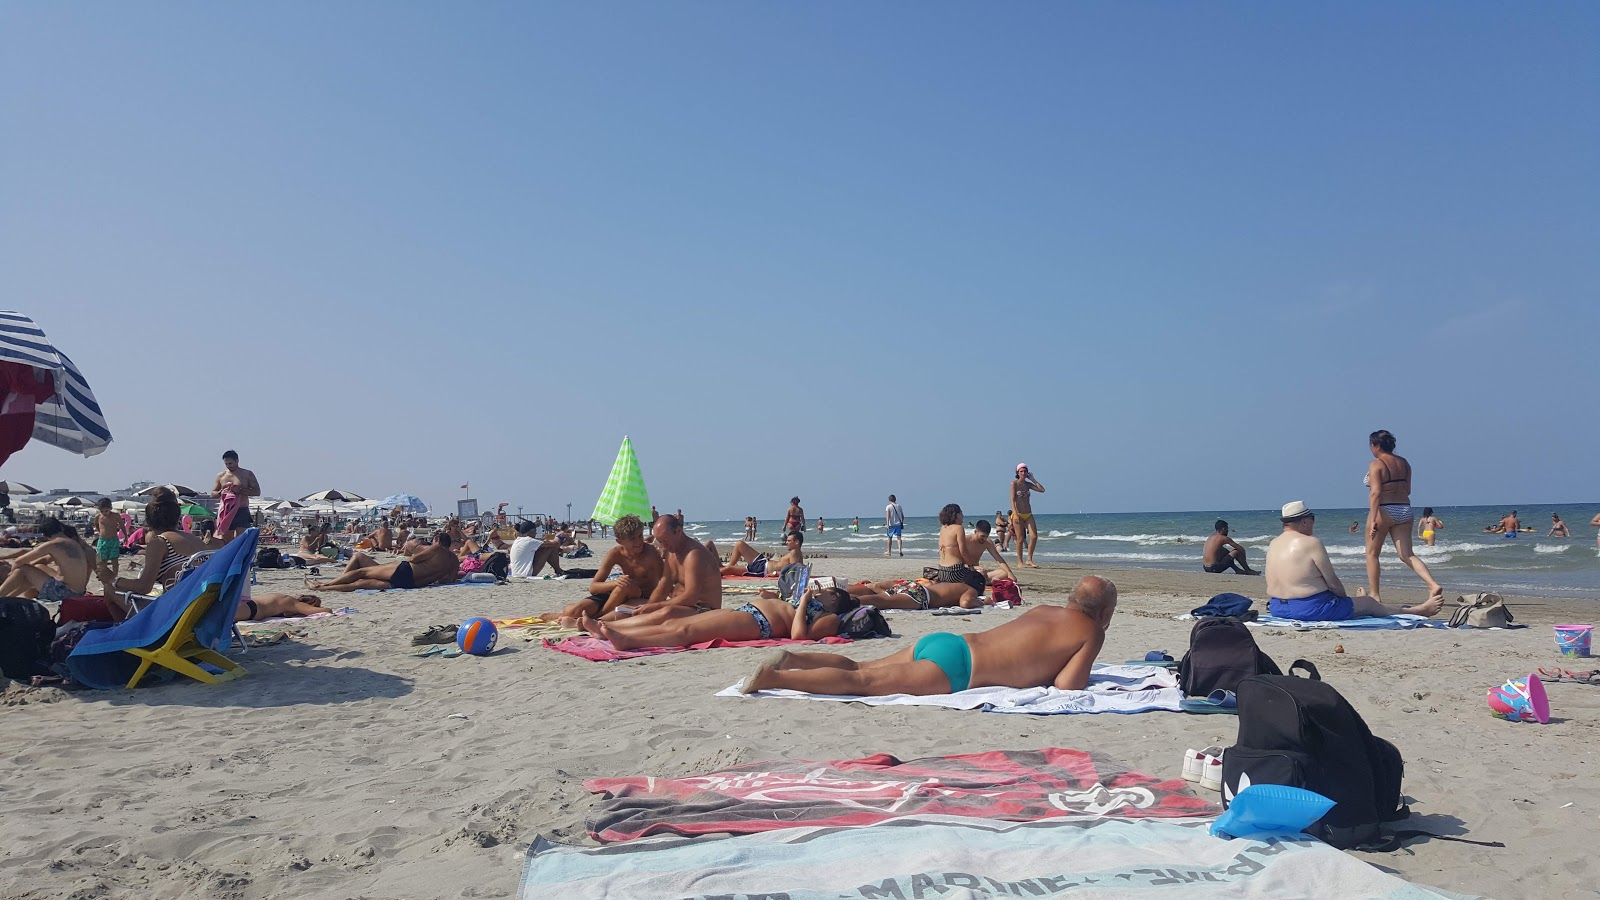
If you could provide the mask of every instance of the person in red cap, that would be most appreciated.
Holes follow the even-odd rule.
[[[1030,494],[1034,491],[1044,493],[1045,489],[1031,473],[1026,463],[1019,463],[1016,467],[1016,476],[1011,485],[1012,508],[1011,517],[1011,530],[1017,541],[1017,551],[1020,566],[1037,568],[1033,558],[1038,539],[1038,527],[1031,508]]]

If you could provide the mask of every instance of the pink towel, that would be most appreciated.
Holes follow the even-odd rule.
[[[581,636],[555,640],[547,639],[542,642],[548,648],[593,661],[611,661],[695,650],[726,648],[762,648],[793,644],[840,644],[852,642],[849,638],[833,636],[816,641],[805,641],[790,639],[771,639],[748,641],[731,641],[719,639],[698,643],[684,647],[662,647],[623,651],[616,650],[609,641],[593,637]]]
[[[224,485],[220,500],[215,528],[219,534],[228,530],[240,507],[240,498],[233,484]]]

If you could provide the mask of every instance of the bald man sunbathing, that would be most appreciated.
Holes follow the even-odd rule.
[[[1040,606],[997,628],[964,636],[946,633],[926,634],[912,647],[881,659],[861,662],[836,654],[783,652],[770,658],[739,685],[743,694],[768,689],[787,689],[834,695],[875,696],[892,694],[933,695],[991,686],[1026,687],[1052,686],[1064,690],[1081,690],[1087,686],[1091,667],[1116,607],[1118,592],[1110,580],[1088,575],[1076,585],[1065,607]]]

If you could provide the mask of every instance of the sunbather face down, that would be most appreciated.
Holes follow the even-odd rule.
[[[759,598],[732,609],[719,609],[687,615],[656,624],[624,620],[608,623],[587,616],[582,619],[583,626],[590,634],[606,638],[619,650],[653,647],[687,646],[711,640],[747,641],[773,639],[813,640],[839,634],[839,617],[860,604],[845,591],[829,588],[822,590],[808,590],[798,608],[785,600]]]
[[[452,582],[458,579],[460,574],[458,557],[451,551],[452,539],[448,531],[442,529],[433,536],[433,543],[421,549],[409,560],[380,564],[364,554],[355,553],[342,575],[330,581],[308,584],[311,590],[345,592],[363,590],[407,589]]]
[[[740,685],[744,693],[768,689],[788,689],[836,695],[877,696],[890,694],[935,695],[988,686],[1027,687],[1053,686],[1063,690],[1082,690],[1088,683],[1090,671],[1116,607],[1116,588],[1109,580],[1089,575],[1076,584],[1066,607],[1037,606],[1012,621],[991,630],[963,636],[945,633],[926,634],[912,647],[881,659],[862,662],[837,654],[785,653],[764,663]]]

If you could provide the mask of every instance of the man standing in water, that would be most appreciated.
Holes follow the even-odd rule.
[[[1499,531],[1509,538],[1515,538],[1520,532],[1521,528],[1519,518],[1516,510],[1512,510],[1508,515],[1504,516],[1499,524]]]
[[[218,521],[216,527],[217,536],[224,540],[230,540],[252,525],[249,498],[261,496],[261,488],[255,474],[250,470],[240,467],[238,453],[230,449],[223,454],[224,471],[217,474],[211,495],[221,498],[225,492],[235,493],[239,502],[229,522]]]
[[[1031,473],[1026,463],[1019,463],[1016,468],[1016,477],[1011,486],[1011,523],[1012,533],[1016,539],[1020,566],[1038,568],[1037,564],[1032,561],[1038,540],[1038,527],[1031,508],[1030,493],[1034,491],[1042,493],[1046,490]]]
[[[898,503],[895,495],[891,494],[888,498],[888,503],[885,510],[887,538],[886,549],[884,557],[888,558],[896,542],[900,541],[899,554],[903,558],[903,536],[904,516],[903,509]]]

